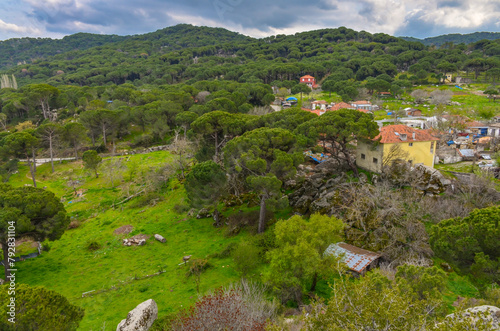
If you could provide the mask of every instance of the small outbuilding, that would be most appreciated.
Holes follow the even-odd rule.
[[[373,252],[342,242],[338,243],[332,244],[326,249],[325,254],[327,254],[342,257],[341,261],[346,264],[351,271],[357,275],[363,275],[365,272],[377,267],[380,260],[381,255],[377,253]]]

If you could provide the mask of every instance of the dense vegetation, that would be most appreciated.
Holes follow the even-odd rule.
[[[358,168],[353,153],[357,141],[373,139],[378,133],[375,117],[389,119],[386,109],[400,112],[404,105],[427,102],[426,115],[458,115],[489,119],[498,114],[498,107],[475,87],[464,86],[467,90],[443,84],[444,73],[455,73],[483,83],[479,87],[495,90],[500,75],[500,42],[483,40],[469,45],[449,45],[439,49],[385,35],[339,28],[254,39],[221,29],[180,25],[141,36],[93,39],[100,46],[84,48],[85,34],[59,44],[60,54],[43,51],[49,41],[27,51],[18,48],[18,57],[40,53],[41,60],[5,69],[0,92],[0,179],[9,184],[0,184],[0,244],[6,248],[5,229],[17,216],[19,252],[32,251],[31,240],[43,241],[42,256],[18,263],[20,288],[30,313],[24,321],[29,328],[37,313],[32,306],[32,297],[45,290],[29,286],[42,285],[63,295],[43,292],[68,310],[68,320],[60,321],[62,329],[112,329],[140,302],[153,297],[158,303],[161,316],[154,329],[193,329],[210,319],[213,328],[224,329],[234,321],[257,330],[282,327],[279,316],[300,306],[315,314],[302,322],[311,329],[362,329],[374,324],[381,328],[421,329],[443,319],[458,296],[464,296],[463,307],[478,301],[498,305],[499,292],[498,181],[481,175],[468,182],[453,178],[453,188],[431,196],[415,179],[412,170],[396,162],[379,177]],[[327,246],[340,240],[381,253],[385,262],[380,270],[354,281],[336,257],[323,255]],[[367,98],[385,108],[372,114],[344,108],[319,116],[301,109],[312,97],[333,101]],[[287,98],[291,93],[305,95],[297,107],[274,112],[270,106],[277,97]],[[304,159],[304,150],[331,154],[330,168],[313,167]],[[323,202],[301,209],[291,201],[324,186],[327,193],[317,191]],[[312,74],[321,82],[323,91],[312,91],[297,82],[302,74]],[[148,237],[146,246],[124,246],[122,240],[131,236]],[[444,143],[448,129],[460,129],[464,123],[450,121],[442,128]],[[391,91],[393,98],[384,103],[377,92]],[[165,244],[151,238],[156,232],[168,239]],[[40,167],[36,161],[42,157],[51,160]],[[233,286],[241,277],[250,281]],[[449,104],[460,100],[460,109]]]
[[[410,41],[420,42],[427,46],[433,45],[439,47],[445,44],[462,44],[460,43],[468,44],[477,42],[481,40],[495,40],[500,39],[500,33],[496,32],[474,32],[476,33],[464,34],[450,34],[427,38],[421,39],[410,37],[400,37],[405,40]]]
[[[222,29],[180,25],[144,35],[126,38],[122,40],[87,49],[67,51],[29,63],[5,69],[4,73],[16,75],[20,85],[43,82],[51,84],[98,85],[131,83],[137,86],[147,84],[191,83],[202,80],[219,79],[243,82],[259,82],[290,87],[288,81],[297,81],[300,76],[311,73],[319,81],[333,74],[336,81],[345,81],[351,79],[361,82],[370,77],[391,81],[401,71],[409,71],[407,77],[401,79],[400,86],[405,86],[405,80],[424,80],[428,74],[438,75],[459,70],[473,71],[477,74],[499,66],[500,41],[482,40],[469,45],[461,44],[438,49],[426,47],[418,42],[407,41],[384,34],[371,34],[363,31],[358,32],[345,28],[316,30],[288,36],[280,35],[259,39],[250,38]]]

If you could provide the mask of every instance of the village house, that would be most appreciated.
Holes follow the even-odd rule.
[[[390,162],[400,159],[409,162],[414,165],[420,163],[430,167],[434,167],[435,154],[438,138],[433,137],[427,130],[418,130],[402,124],[385,126],[380,129],[380,134],[371,141],[358,141],[356,156],[356,164],[360,167],[373,172],[381,173],[383,166]],[[394,152],[398,149],[399,153]]]
[[[316,81],[315,78],[309,75],[305,75],[300,78],[300,83],[306,84],[307,85],[312,89],[317,87]]]
[[[373,105],[370,101],[362,100],[360,101],[355,101],[350,103],[351,106],[358,110],[363,110],[371,112],[377,110],[379,110],[379,107],[377,105]]]
[[[488,128],[488,136],[495,137],[500,137],[500,123],[493,123],[495,124],[490,124]]]
[[[368,271],[372,269],[377,267],[380,259],[381,255],[346,243],[341,242],[339,243],[332,244],[326,249],[324,254],[329,255],[333,255],[337,257],[340,257],[342,262],[346,264],[350,271],[355,275],[364,275]]]
[[[417,116],[422,116],[422,111],[418,109],[412,108],[405,108],[404,110],[406,114],[406,116],[416,117]]]

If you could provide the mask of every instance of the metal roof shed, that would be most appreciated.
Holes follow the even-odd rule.
[[[358,273],[361,274],[370,269],[369,267],[377,260],[382,256],[377,253],[373,252],[341,242],[339,243],[332,244],[325,250],[325,254],[329,254],[337,256],[342,256],[342,261],[347,265],[349,269]]]

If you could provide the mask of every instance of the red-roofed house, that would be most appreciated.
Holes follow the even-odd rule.
[[[309,75],[305,75],[300,78],[300,83],[306,84],[307,85],[312,89],[317,87],[317,85],[314,77],[313,77]]]
[[[434,167],[435,152],[437,145],[438,138],[434,137],[428,130],[420,130],[412,128],[402,124],[397,125],[390,125],[382,127],[379,135],[369,142],[358,141],[356,156],[356,164],[360,167],[371,171],[380,173],[384,165],[390,165],[393,161],[400,160],[408,161],[412,164],[421,163],[430,167]],[[379,144],[375,143],[379,140]]]
[[[351,106],[351,105],[344,102],[340,102],[340,103],[333,104],[330,110],[333,111],[335,111],[341,109],[355,109],[355,107]]]

